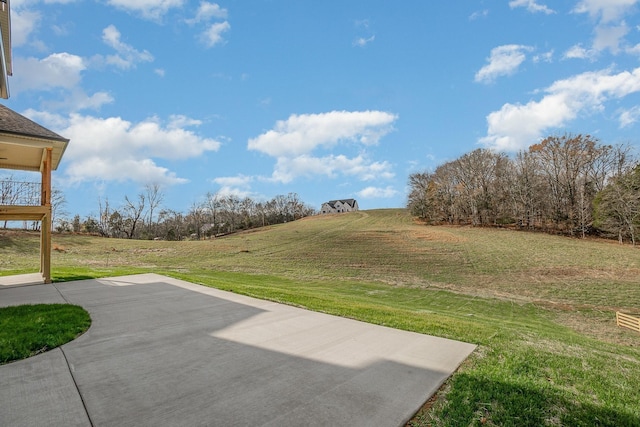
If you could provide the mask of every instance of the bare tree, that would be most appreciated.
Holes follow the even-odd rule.
[[[636,245],[637,240],[640,229],[640,164],[632,170],[621,174],[612,179],[610,183],[597,196],[595,202],[595,207],[596,225],[600,228],[617,236],[620,243],[626,238],[630,239],[633,245]]]
[[[108,198],[106,198],[103,205],[102,199],[99,196],[98,200],[99,208],[99,213],[97,221],[97,225],[98,231],[103,237],[111,237],[109,222],[111,216],[111,212]],[[91,223],[91,228],[93,225]]]
[[[558,228],[562,226],[564,230],[573,234],[577,227],[583,229],[589,225],[590,218],[587,218],[581,210],[583,206],[590,205],[596,193],[587,187],[593,187],[592,177],[588,174],[593,168],[593,164],[603,150],[596,139],[588,135],[567,135],[546,137],[541,143],[530,146],[530,152],[537,156],[540,162],[540,166],[546,175],[551,197],[551,213]]]
[[[409,176],[409,185],[411,190],[408,196],[408,207],[413,215],[425,220],[434,221],[436,203],[435,200],[435,195],[436,187],[433,174],[426,172],[422,173],[414,173]]]
[[[158,220],[161,233],[164,239],[169,240],[174,240],[181,241],[186,234],[186,222],[183,215],[179,212],[168,209],[164,209],[159,212],[159,218]]]
[[[145,185],[145,192],[146,198],[148,205],[147,226],[149,230],[150,234],[154,235],[154,226],[155,222],[154,215],[156,210],[162,203],[164,199],[164,194],[162,193],[160,185],[155,183]]]
[[[433,176],[433,180],[435,189],[435,196],[434,200],[436,208],[437,216],[439,220],[450,224],[460,221],[462,216],[460,206],[460,199],[459,195],[460,189],[459,183],[456,177],[455,166],[455,162],[447,162],[437,168]]]
[[[188,225],[190,234],[195,234],[197,239],[200,240],[202,236],[202,227],[206,218],[205,213],[204,207],[200,204],[194,202],[191,206],[186,218],[186,221]]]
[[[61,190],[57,188],[53,188],[51,195],[51,207],[52,211],[51,220],[54,225],[61,220],[68,222],[65,218],[69,215],[68,211],[65,209],[66,205],[66,199],[64,194]]]
[[[241,201],[238,196],[232,194],[225,196],[220,199],[221,215],[225,223],[228,232],[232,232],[236,230],[237,225],[240,221]]]
[[[132,201],[125,195],[125,204],[123,207],[124,231],[128,239],[133,239],[135,235],[137,226],[144,215],[146,204],[146,197],[144,193],[139,193],[135,202]]]
[[[475,225],[484,225],[516,223],[526,228],[549,227],[562,232],[585,236],[592,231],[594,219],[593,203],[597,194],[605,188],[610,178],[628,170],[631,158],[629,146],[605,146],[589,135],[567,135],[551,136],[510,158],[488,150],[478,149],[440,166],[432,173],[414,173],[409,178],[410,191],[407,205],[415,215],[437,222],[468,223]]]
[[[207,215],[207,220],[211,225],[209,233],[217,234],[220,219],[218,214],[221,208],[220,197],[218,193],[212,193],[208,192],[206,196],[204,204],[204,208]]]
[[[255,203],[250,197],[245,197],[240,204],[240,211],[241,219],[243,226],[243,228],[248,229],[252,227],[254,215],[255,207]]]

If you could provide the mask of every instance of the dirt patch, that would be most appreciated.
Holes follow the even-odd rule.
[[[415,229],[409,232],[409,237],[413,239],[420,240],[425,240],[434,242],[451,243],[459,243],[468,241],[466,238],[458,236],[452,233],[443,230],[424,227],[419,229]]]
[[[133,248],[132,253],[137,254],[164,253],[175,252],[175,249],[171,248],[137,248],[139,249],[134,249]]]

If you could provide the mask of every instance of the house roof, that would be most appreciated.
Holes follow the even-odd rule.
[[[333,208],[334,208],[336,203],[339,202],[344,203],[342,204],[347,204],[353,208],[357,202],[356,201],[355,199],[342,199],[338,200],[332,200],[326,203],[328,204]]]
[[[69,141],[69,140],[0,104],[0,168],[34,171],[40,170],[44,156],[44,151],[47,147],[52,149],[52,169],[56,170]]]

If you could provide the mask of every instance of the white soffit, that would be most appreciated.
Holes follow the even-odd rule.
[[[12,75],[11,40],[11,29],[9,0],[0,0],[0,73],[0,98],[9,99],[8,76]]]

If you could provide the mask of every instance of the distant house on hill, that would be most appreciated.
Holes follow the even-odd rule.
[[[321,214],[325,214],[338,213],[358,211],[359,209],[357,201],[354,199],[344,199],[340,200],[334,200],[327,202],[323,203],[321,210]]]

